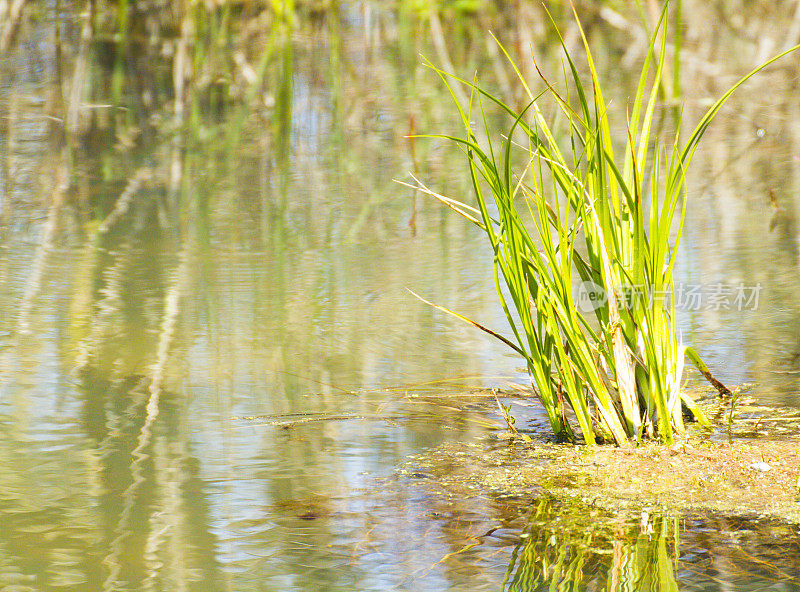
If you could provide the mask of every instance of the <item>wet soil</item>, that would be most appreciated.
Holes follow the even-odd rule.
[[[707,510],[732,515],[778,518],[796,524],[800,523],[800,435],[786,435],[786,422],[781,422],[781,430],[771,430],[766,426],[776,415],[775,410],[744,411],[731,425],[724,421],[712,432],[696,429],[675,446],[649,442],[629,449],[606,446],[590,447],[524,440],[499,431],[488,439],[466,443],[447,443],[426,453],[412,457],[397,470],[399,474],[447,497],[481,496],[527,498],[549,495],[560,498],[575,498],[595,506],[613,508],[659,508],[681,510]],[[752,429],[753,417],[765,417],[756,433]],[[732,426],[731,441],[719,435]]]

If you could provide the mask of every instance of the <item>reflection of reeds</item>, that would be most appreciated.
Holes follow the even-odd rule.
[[[76,142],[77,137],[81,132],[81,114],[84,108],[83,101],[88,73],[89,48],[93,40],[93,24],[90,7],[91,1],[86,2],[85,9],[81,16],[83,21],[78,52],[75,62],[67,104],[67,111],[64,119],[67,136],[72,142]]]
[[[187,251],[183,250],[180,257],[180,262],[164,300],[164,306],[155,361],[151,369],[143,422],[136,441],[136,446],[131,453],[130,471],[132,478],[131,483],[122,495],[123,501],[123,508],[115,528],[115,536],[105,560],[109,571],[103,590],[118,590],[123,549],[125,540],[131,536],[133,515],[138,505],[138,497],[147,480],[145,470],[146,464],[156,457],[156,452],[145,452],[153,445],[152,436],[153,428],[160,411],[160,403],[170,350],[174,340],[180,313],[180,302],[186,287],[189,275],[188,258]],[[160,539],[156,530],[151,530],[151,535],[148,539],[148,550],[153,553]],[[155,568],[151,566],[151,578]]]
[[[75,365],[73,372],[78,374],[101,362],[102,351],[111,343],[119,340],[124,336],[119,334],[119,316],[123,307],[123,301],[124,291],[123,284],[130,271],[131,259],[130,255],[131,243],[119,245],[113,256],[113,263],[102,270],[103,285],[98,292],[99,297],[94,303],[94,310],[91,314],[86,336],[79,342],[76,348]]]
[[[74,372],[80,373],[101,362],[102,353],[109,343],[121,340],[124,336],[120,331],[119,323],[126,295],[125,284],[131,273],[133,243],[129,239],[116,247],[111,255],[113,264],[104,266],[101,272],[103,284],[98,291],[99,299],[94,302],[94,311],[90,312],[88,331],[78,344]],[[99,224],[93,240],[86,246],[90,260],[98,257],[101,241],[118,225],[122,225],[135,203],[135,199],[143,185],[152,175],[152,171],[146,167],[142,167],[133,174],[115,202],[110,212]]]
[[[21,334],[30,334],[30,318],[36,298],[41,289],[43,277],[47,268],[50,253],[54,247],[62,207],[68,190],[67,165],[62,157],[61,163],[56,172],[54,181],[55,185],[51,198],[47,218],[42,231],[42,235],[33,260],[23,296],[19,306],[18,329]]]
[[[0,0],[0,54],[4,54],[7,51],[13,40],[18,26],[22,16],[22,11],[26,0],[12,0],[9,4],[9,0]]]
[[[167,367],[169,352],[174,340],[180,313],[180,302],[188,285],[189,275],[189,255],[185,249],[180,252],[178,267],[164,300],[164,310],[158,340],[155,363],[152,368],[150,389],[151,399],[148,403],[148,416],[157,414],[158,397],[162,388]]]
[[[103,220],[100,224],[97,231],[99,235],[106,234],[130,209],[137,192],[145,181],[151,177],[152,173],[150,169],[142,167],[135,172],[128,182],[124,190],[117,199],[112,210]]]
[[[546,499],[538,501],[531,516],[531,524],[524,529],[521,542],[514,550],[503,583],[503,589],[512,592],[531,592],[544,589],[559,590],[606,589],[610,592],[631,592],[635,590],[678,591],[675,563],[678,546],[678,518],[670,516],[653,516],[643,511],[641,524],[614,527],[610,524],[587,527],[585,513],[588,509]]]

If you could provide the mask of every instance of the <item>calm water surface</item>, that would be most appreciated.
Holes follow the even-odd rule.
[[[452,440],[494,445],[503,424],[485,388],[525,383],[520,360],[475,330],[417,301],[405,288],[504,331],[482,236],[442,207],[393,182],[413,171],[438,191],[465,197],[469,190],[459,153],[438,140],[408,140],[405,135],[458,130],[448,94],[420,62],[420,53],[469,75],[477,69],[489,84],[517,100],[522,96],[487,43],[490,28],[515,50],[533,45],[545,66],[558,71],[554,42],[537,5],[521,2],[504,8],[476,2],[476,12],[447,5],[438,17],[404,3],[342,2],[312,9],[302,2],[292,18],[248,6],[173,23],[155,7],[126,17],[97,14],[93,32],[72,2],[27,4],[0,56],[0,591],[191,590],[800,590],[800,532],[790,524],[731,516],[607,510],[556,499],[511,499],[477,492],[471,500],[433,494],[424,474],[399,474],[396,469],[410,456]],[[800,233],[800,71],[792,57],[741,92],[708,133],[693,171],[678,283],[699,295],[680,310],[682,332],[726,383],[754,382],[750,394],[766,403],[800,406]],[[687,121],[695,121],[707,100],[790,40],[795,3],[780,2],[741,8],[684,1],[683,94]],[[599,61],[617,94],[610,107],[624,121],[624,102],[643,49],[635,14],[588,2],[582,5]],[[545,420],[537,406],[509,398],[520,425],[535,431]],[[182,51],[189,55],[184,78],[174,75]],[[571,44],[575,26],[555,7]],[[732,298],[743,288],[752,298],[739,307]],[[237,35],[224,37],[226,17]]]

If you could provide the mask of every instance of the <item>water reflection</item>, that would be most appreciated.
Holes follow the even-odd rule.
[[[635,511],[611,512],[590,506],[548,499],[534,501],[529,521],[513,551],[502,589],[516,592],[542,590],[606,590],[610,591],[689,590],[747,590],[796,589],[800,583],[800,565],[796,553],[798,529],[781,523],[709,514],[671,515],[649,508],[642,510],[638,520]]]
[[[411,170],[438,190],[458,196],[469,191],[458,152],[439,141],[405,138],[406,134],[458,130],[448,94],[421,64],[420,53],[463,73],[477,72],[515,102],[525,98],[485,31],[491,28],[519,59],[521,71],[535,79],[529,46],[549,73],[561,69],[541,5],[529,2],[240,2],[188,3],[0,2],[0,589],[20,590],[388,590],[497,590],[504,577],[519,590],[556,581],[540,565],[562,565],[561,583],[581,571],[589,584],[615,581],[633,586],[646,558],[659,558],[661,585],[713,590],[715,578],[749,590],[722,564],[741,566],[733,538],[752,523],[654,515],[645,534],[639,514],[626,518],[551,501],[447,500],[418,486],[429,477],[396,478],[392,470],[411,454],[453,439],[480,441],[500,423],[493,398],[463,390],[521,380],[518,360],[479,333],[415,301],[404,287],[502,330],[504,319],[494,303],[490,261],[476,232],[447,212],[390,181]],[[756,311],[686,310],[685,332],[726,380],[756,380],[753,396],[797,404],[797,208],[800,165],[796,62],[774,69],[740,97],[704,140],[709,152],[697,159],[684,245],[686,282],[761,282],[763,302]],[[682,91],[689,121],[700,102],[758,61],[754,55],[780,45],[795,8],[788,2],[753,3],[737,17],[728,5],[685,1]],[[619,87],[609,109],[623,120],[629,65],[644,54],[637,14],[607,3],[583,2],[579,6],[605,72]],[[752,534],[751,553],[780,570],[762,573],[777,579],[798,570],[759,534]],[[564,2],[548,6],[572,45],[577,35]],[[797,531],[772,525],[769,531],[791,546]],[[529,406],[518,423],[536,427],[542,414]]]
[[[523,530],[521,543],[515,548],[507,575],[507,590],[530,591],[543,589],[620,590],[678,590],[675,565],[678,525],[678,518],[659,516],[651,517],[647,511],[642,512],[640,525],[632,524],[625,517],[602,521],[597,520],[602,513],[595,509],[565,506],[549,499],[536,502],[530,525]],[[600,522],[597,526],[577,528],[576,515],[580,521],[591,520]]]

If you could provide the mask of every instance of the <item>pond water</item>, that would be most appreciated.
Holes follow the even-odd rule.
[[[520,360],[482,333],[416,300],[405,288],[501,331],[507,326],[494,294],[491,262],[479,232],[439,204],[392,181],[415,175],[437,191],[466,198],[470,190],[460,153],[441,140],[405,138],[410,133],[458,132],[457,115],[444,86],[422,63],[421,54],[469,77],[477,71],[486,83],[517,102],[522,94],[487,33],[491,28],[531,74],[530,46],[544,68],[558,73],[557,45],[538,3],[358,1],[195,4],[185,15],[160,3],[65,2],[0,3],[0,533],[0,591],[88,590],[800,590],[800,531],[776,520],[661,511],[613,512],[559,499],[508,499],[479,492],[471,499],[450,499],[430,493],[424,476],[396,472],[406,458],[452,440],[484,442],[494,439],[504,425],[486,388],[526,384]],[[684,340],[695,345],[718,377],[729,384],[752,383],[749,394],[764,403],[800,407],[800,60],[791,56],[740,91],[710,129],[693,164],[678,283],[702,295],[678,310]],[[800,15],[795,2],[706,3],[683,1],[680,97],[689,123],[740,75],[800,37]],[[623,3],[586,2],[579,6],[619,120],[645,50],[638,13]],[[539,434],[544,413],[526,398],[509,397],[518,425]],[[576,29],[564,5],[551,3],[568,44],[576,44]],[[732,298],[738,288],[753,296],[741,305]]]

